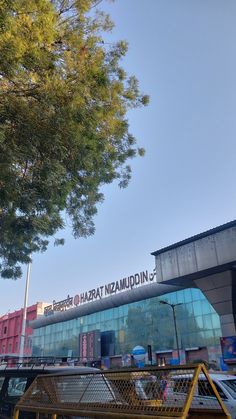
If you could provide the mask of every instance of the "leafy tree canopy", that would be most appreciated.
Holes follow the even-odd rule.
[[[112,29],[112,24],[108,16],[98,10],[97,5],[102,1],[88,0],[1,0],[0,5],[0,194],[0,270],[2,277],[16,278],[21,275],[20,264],[28,263],[33,252],[46,250],[49,237],[64,227],[63,218],[65,213],[71,218],[74,238],[89,236],[94,233],[93,217],[96,212],[96,206],[103,198],[100,187],[117,179],[121,187],[126,187],[132,172],[125,162],[138,153],[142,155],[143,149],[137,149],[135,138],[130,134],[126,115],[128,110],[148,103],[148,97],[141,94],[135,76],[128,77],[120,65],[120,61],[127,51],[127,44],[122,41],[114,45],[107,45],[102,36],[104,32]]]

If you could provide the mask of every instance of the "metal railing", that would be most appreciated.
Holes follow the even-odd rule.
[[[195,366],[157,367],[150,367],[138,370],[101,371],[90,373],[64,373],[38,376],[17,404],[14,415],[14,419],[18,419],[20,412],[36,412],[39,419],[41,414],[48,414],[54,419],[66,415],[66,418],[77,416],[91,418],[131,418],[135,419],[146,418],[171,418],[204,417],[231,418],[228,413],[204,365],[193,365]]]
[[[0,368],[1,370],[13,368],[17,368],[16,369],[24,367],[31,368],[39,367],[56,366],[65,365],[69,366],[78,365],[84,365],[85,363],[77,357],[57,357],[51,356],[39,357],[25,356],[21,358],[18,356],[0,356]],[[92,366],[96,365],[96,361],[89,361],[85,364]]]

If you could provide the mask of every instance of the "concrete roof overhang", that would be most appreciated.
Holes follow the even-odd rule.
[[[206,277],[213,274],[236,269],[236,220],[230,222],[189,238],[151,253],[155,256],[156,264],[156,268],[157,282],[188,287],[190,283],[200,278]]]
[[[231,227],[236,227],[236,220],[234,220],[206,231],[195,235],[183,240],[170,245],[153,252],[151,254],[155,256],[173,249],[178,248],[189,243],[195,242],[198,240],[205,238],[209,236],[216,235],[214,234],[233,228]]]

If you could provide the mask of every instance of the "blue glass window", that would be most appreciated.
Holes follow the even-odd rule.
[[[179,339],[182,347],[192,347],[219,344],[219,338],[221,334],[219,317],[200,290],[196,289],[186,289],[138,302],[132,303],[79,318],[35,329],[33,333],[33,355],[56,355],[61,356],[66,355],[71,348],[74,356],[78,356],[78,339],[80,333],[95,330],[99,330],[104,331],[113,330],[116,336],[115,347],[116,354],[127,353],[136,345],[140,344],[146,347],[147,343],[151,343],[154,351],[171,349],[175,348],[174,335],[173,312],[170,307],[159,304],[162,299],[172,304],[183,303],[183,304],[175,308]]]

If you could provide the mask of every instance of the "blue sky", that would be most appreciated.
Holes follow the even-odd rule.
[[[160,248],[234,219],[236,203],[235,176],[236,144],[235,140],[236,128],[235,112],[236,108],[236,4],[235,0],[117,0],[113,3],[104,3],[103,8],[109,12],[116,26],[109,41],[124,39],[129,42],[129,51],[122,65],[128,73],[136,75],[140,82],[140,89],[152,98],[148,107],[132,111],[129,115],[130,131],[138,138],[138,144],[146,149],[146,156],[131,161],[133,176],[128,188],[121,191],[115,183],[104,188],[105,200],[98,208],[98,214],[95,218],[96,234],[88,239],[75,240],[70,236],[69,225],[64,234],[66,241],[65,247],[50,247],[46,253],[34,256],[28,302],[59,300],[124,277],[140,271],[154,268],[154,257],[149,254]],[[1,280],[1,314],[18,309],[23,305],[25,276],[20,281]]]

